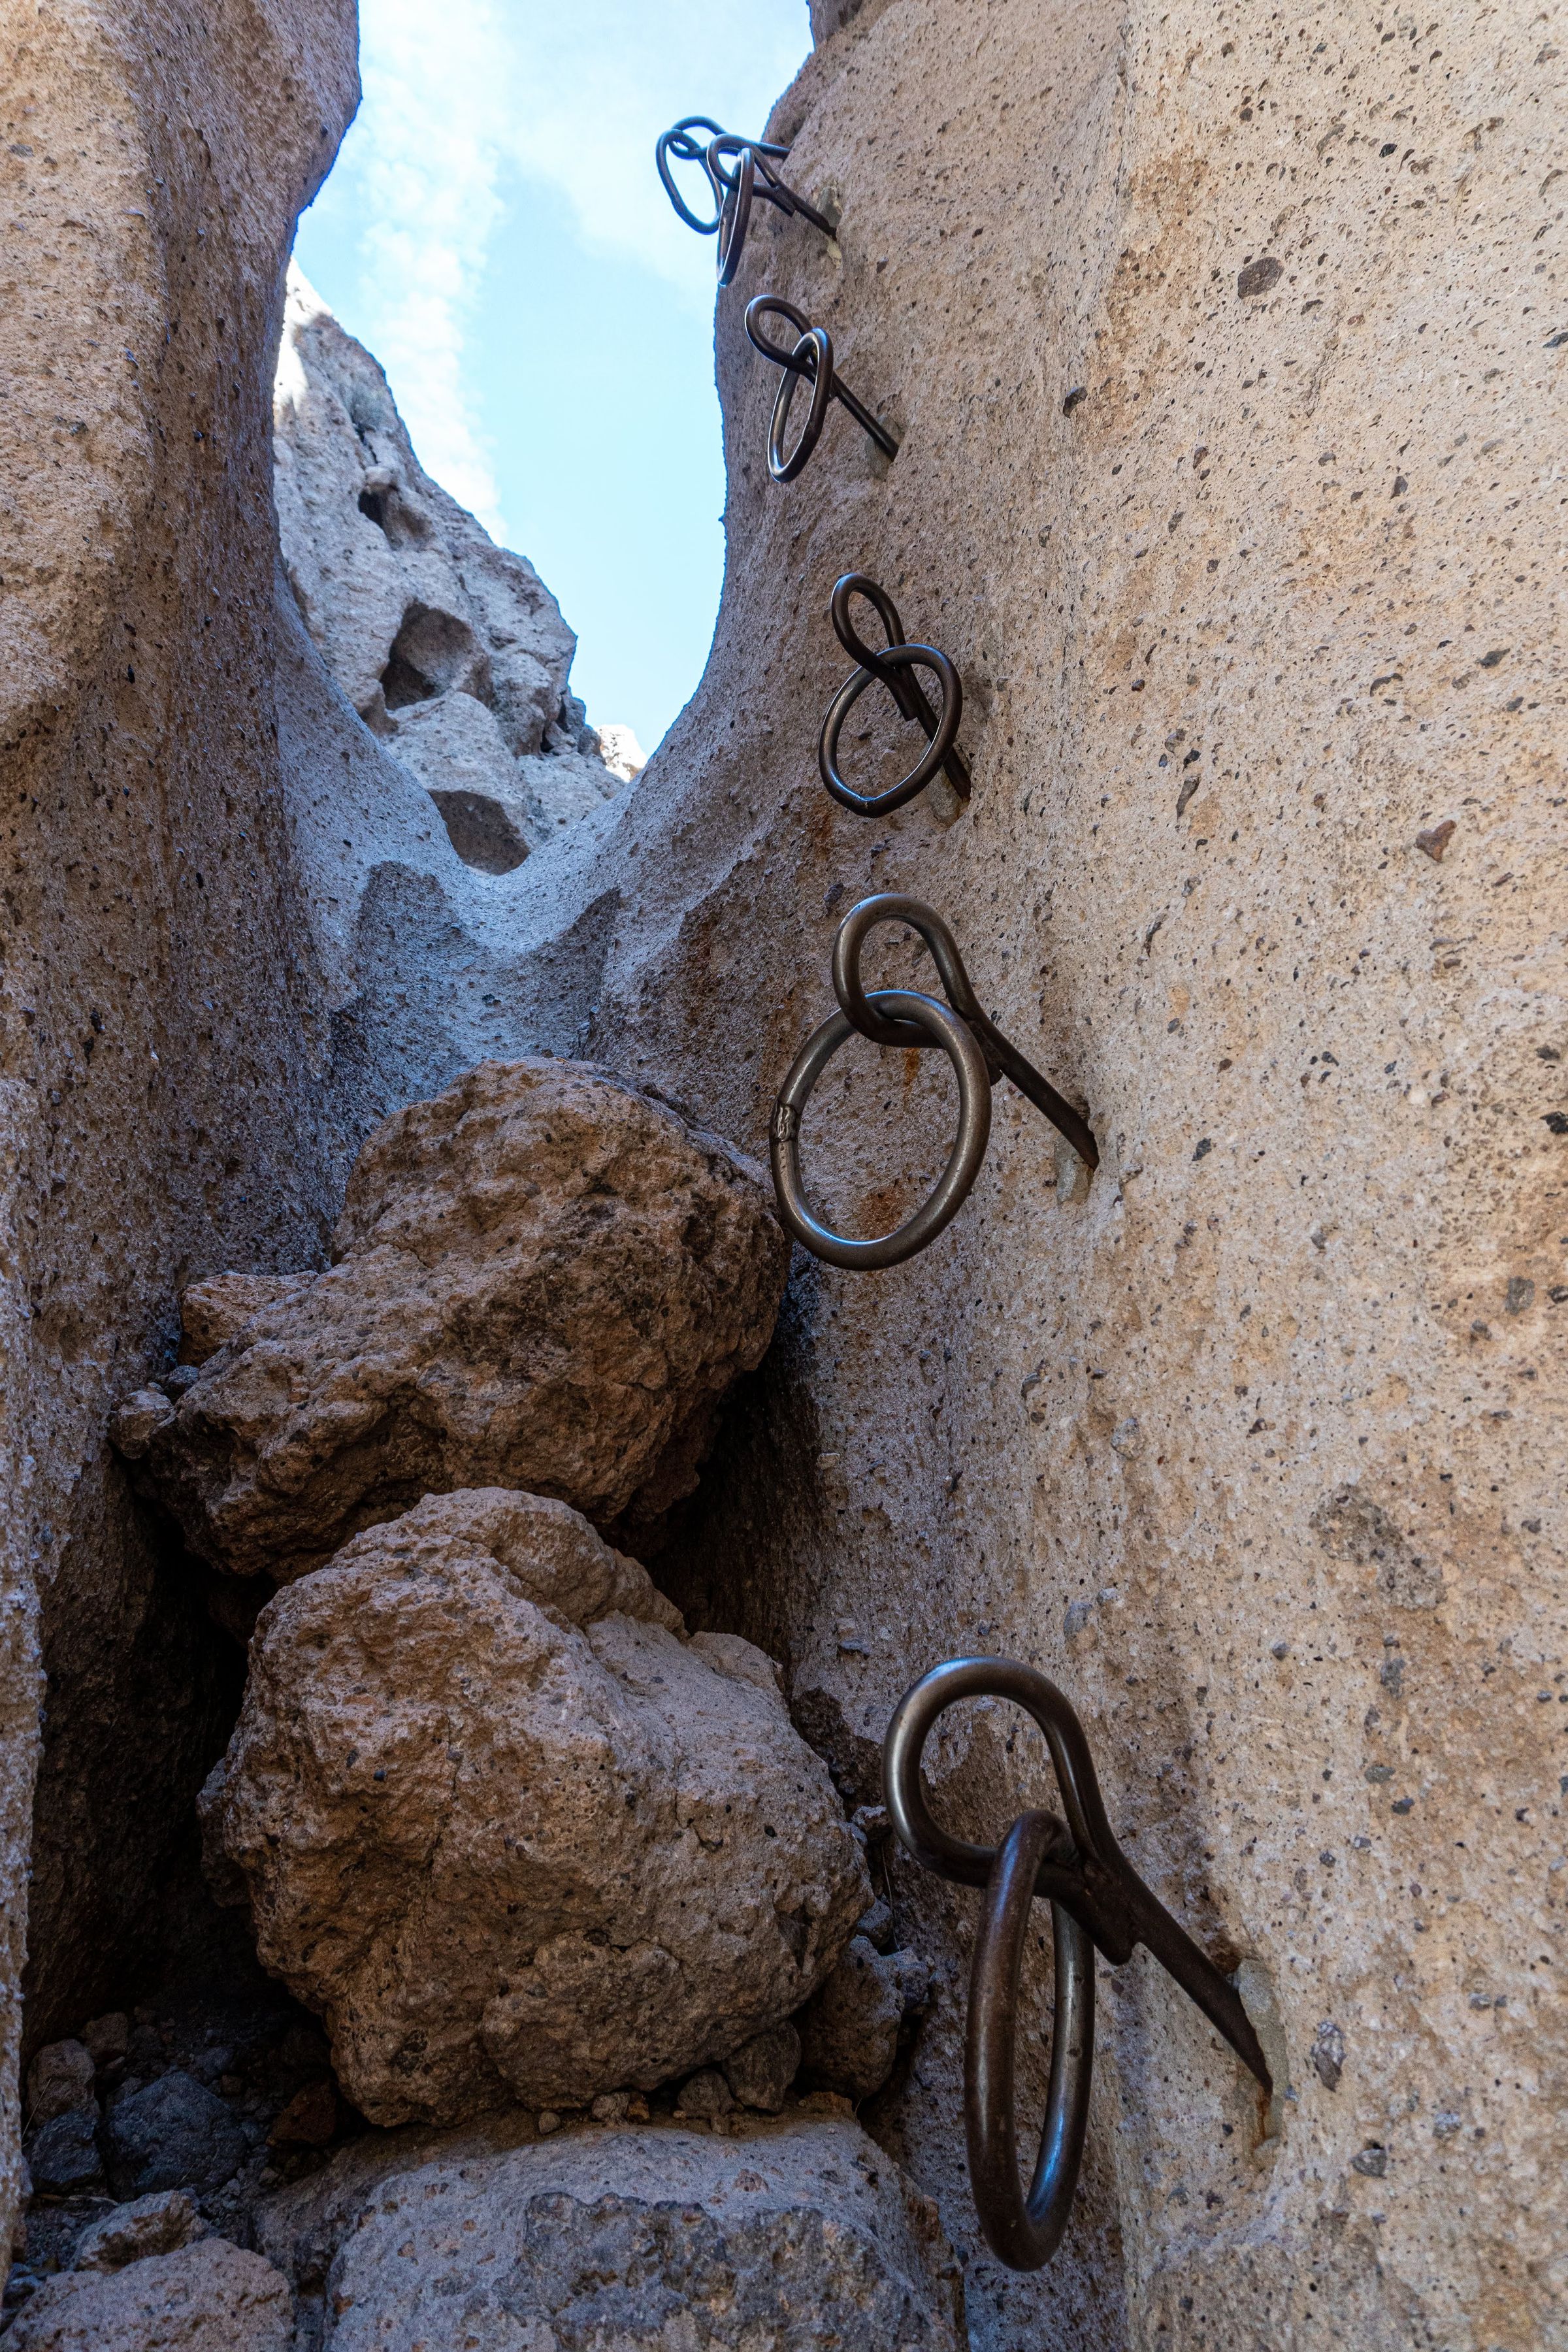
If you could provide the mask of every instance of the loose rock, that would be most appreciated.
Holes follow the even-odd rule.
[[[879,1954],[867,1937],[857,1934],[823,1987],[799,2016],[803,2079],[816,2088],[836,2090],[857,2101],[879,2090],[892,2071],[901,2025],[926,2000],[931,1970],[915,1954]]]
[[[104,2168],[97,2140],[99,2116],[95,2107],[70,2109],[26,2137],[24,2150],[34,2193],[49,2197],[87,2196],[103,2188]]]
[[[268,2262],[214,2237],[183,2250],[132,2262],[123,2270],[75,2272],[49,2279],[22,2310],[8,2333],[8,2352],[285,2352],[293,2333],[293,2301],[288,2282]]]
[[[174,2252],[206,2234],[207,2228],[186,2192],[177,2190],[150,2196],[121,2205],[89,2226],[77,2244],[73,2267],[79,2271],[111,2271],[145,2258]]]
[[[276,1292],[237,1323],[177,1403],[148,1390],[124,1406],[112,1432],[142,1486],[174,1512],[194,1550],[229,1572],[288,1580],[319,1565],[360,1528],[393,1517],[420,1495],[493,1484],[559,1496],[602,1527],[655,1517],[693,1486],[723,1392],[766,1349],[782,1295],[789,1252],[759,1171],[608,1072],[550,1059],[479,1065],[442,1095],[396,1115],[370,1136],[353,1175],[329,1272]],[[213,1336],[217,1283],[200,1285],[199,1345]]]
[[[139,2199],[162,2190],[182,2188],[208,2192],[224,2185],[242,2165],[248,2151],[246,2137],[223,2099],[178,2068],[141,2087],[128,2087],[110,2101],[104,2126],[110,2183],[120,2199]]]
[[[258,2224],[264,2243],[309,2249],[310,2276],[321,2274],[321,2230],[311,2215],[331,2214],[338,2249],[324,2281],[332,2352],[446,2352],[460,2308],[464,2337],[488,2346],[581,2347],[586,2352],[956,2352],[963,2339],[952,2280],[955,2273],[934,2210],[852,2121],[762,2126],[741,2140],[676,2128],[582,2131],[493,2156],[433,2161],[343,2198],[331,2173],[280,2198]]]
[[[793,2022],[786,2021],[747,2042],[725,2061],[724,2073],[736,2099],[747,2107],[769,2113],[780,2112],[801,2061],[801,2038]]]
[[[657,2084],[730,2054],[797,2008],[832,1965],[868,1898],[865,1865],[824,1768],[792,1727],[767,1661],[733,1638],[679,1638],[679,1617],[637,1563],[614,1552],[564,1504],[495,1489],[428,1498],[396,1522],[357,1537],[330,1567],[279,1593],[258,1619],[247,1691],[211,1827],[247,1881],[263,1960],[327,2021],[338,2081],[371,2121],[454,2120],[515,2097],[530,2105],[584,2105],[604,2091]]]
[[[26,2089],[27,2116],[33,2126],[40,2126],[76,2108],[97,2110],[93,2089],[96,2069],[93,2057],[79,2041],[67,2040],[42,2047],[28,2068]]]

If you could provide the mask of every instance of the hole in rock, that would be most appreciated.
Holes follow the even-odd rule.
[[[410,605],[391,648],[381,679],[387,709],[393,711],[462,688],[488,704],[489,698],[489,665],[468,625],[453,614],[418,604]]]

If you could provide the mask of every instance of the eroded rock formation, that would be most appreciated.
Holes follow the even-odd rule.
[[[87,2270],[53,2278],[40,2289],[13,2325],[6,2340],[18,2352],[287,2352],[293,2340],[294,2307],[289,2280],[263,2258],[216,2237],[177,2252],[154,2254],[120,2268]]]
[[[339,2080],[373,2122],[455,2121],[515,2097],[531,2105],[578,2105],[624,2084],[647,2089],[736,2050],[798,2008],[833,1964],[869,1899],[865,1866],[824,1767],[791,1727],[770,1662],[736,1636],[699,1635],[692,1643],[640,1566],[613,1551],[563,1503],[491,1489],[439,1496],[363,1535],[262,1612],[241,1718],[211,1801],[216,1843],[245,1878],[263,1959],[328,2023]]]
[[[217,1343],[174,1400],[144,1391],[121,1411],[116,1437],[144,1485],[174,1512],[193,1549],[230,1573],[288,1579],[321,1563],[353,1533],[430,1493],[499,1483],[560,1496],[603,1526],[648,1521],[691,1488],[726,1388],[759,1360],[771,1335],[787,1269],[787,1247],[759,1174],[721,1142],[605,1071],[545,1059],[479,1066],[436,1100],[416,1104],[373,1134],[355,1165],[329,1270],[309,1283],[231,1278],[198,1287],[185,1352]]]
[[[311,638],[353,707],[430,793],[464,861],[491,874],[510,871],[533,847],[616,792],[643,764],[629,729],[592,730],[567,684],[576,641],[549,592],[527,561],[496,545],[479,524],[421,469],[381,368],[325,306],[292,264],[274,396],[276,494],[283,563]]]

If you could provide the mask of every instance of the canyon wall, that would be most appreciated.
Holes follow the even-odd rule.
[[[788,1658],[797,1713],[858,1795],[874,1794],[876,1744],[897,1694],[939,1656],[974,1648],[1037,1660],[1082,1709],[1129,1851],[1165,1898],[1279,2010],[1291,2086],[1267,2144],[1240,2069],[1152,1962],[1107,1972],[1089,2178],[1065,2253],[1041,2281],[1012,2279],[975,2251],[957,2118],[960,1982],[879,2126],[964,2241],[976,2343],[1524,2347],[1563,2342],[1562,1927],[1563,1318],[1568,1313],[1559,695],[1564,66],[1552,7],[1414,17],[1332,4],[1297,18],[1230,7],[899,0],[823,15],[821,44],[773,117],[793,185],[842,211],[835,247],[801,224],[759,217],[716,332],[730,475],[727,590],[704,684],[616,824],[584,842],[563,908],[620,898],[589,1048],[679,1093],[717,1128],[760,1150],[782,1072],[826,1009],[835,923],[869,888],[910,889],[944,915],[1003,1030],[1089,1114],[1103,1156],[1093,1180],[1005,1086],[984,1171],[959,1220],[924,1255],[879,1276],[798,1264],[783,1340],[731,1422],[724,1457],[655,1573],[684,1605]],[[819,717],[847,666],[828,628],[828,590],[850,568],[869,571],[963,673],[974,797],[866,823],[831,804],[814,774]],[[884,1228],[935,1173],[951,1131],[946,1071],[852,1043],[806,1118],[807,1177],[842,1225]],[[744,303],[768,289],[830,329],[841,375],[902,443],[890,467],[839,408],[795,485],[768,479],[764,435],[779,377],[746,343]],[[987,1837],[1051,1783],[1010,1718],[977,1711],[938,1763],[942,1809]],[[900,1902],[960,1962],[974,1902],[900,1871]],[[878,973],[929,987],[932,971],[883,935]]]

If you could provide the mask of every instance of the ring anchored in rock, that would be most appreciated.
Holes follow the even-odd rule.
[[[864,573],[849,573],[838,580],[831,596],[831,618],[839,642],[858,665],[837,692],[825,717],[819,742],[819,770],[828,793],[844,806],[863,816],[878,816],[901,806],[918,795],[940,771],[961,799],[967,800],[973,788],[970,771],[955,742],[963,708],[963,681],[948,656],[933,646],[906,643],[900,615],[888,593]],[[862,795],[844,782],[837,764],[842,728],[861,696],[875,682],[887,688],[902,717],[921,726],[929,740],[925,755],[900,781],[881,793]],[[872,604],[882,622],[888,641],[880,653],[863,642],[850,615],[850,600],[858,594]],[[941,691],[941,714],[934,712],[916,674],[922,668],[933,677]]]
[[[662,184],[679,218],[700,236],[718,234],[718,278],[721,288],[732,283],[743,251],[754,198],[760,196],[787,215],[799,215],[831,240],[836,225],[784,184],[773,164],[788,157],[788,146],[729,134],[709,118],[696,115],[683,119],[658,139],[655,159]],[[679,192],[672,166],[674,163],[701,164],[712,192],[715,217],[707,221],[693,212]],[[692,135],[700,130],[714,134],[705,142]]]
[[[930,905],[901,894],[879,894],[856,905],[838,926],[831,974],[840,1009],[812,1033],[789,1069],[776,1098],[771,1127],[771,1161],[781,1221],[795,1238],[823,1260],[850,1270],[876,1270],[901,1263],[932,1242],[961,1207],[983,1163],[989,1135],[992,1077],[1005,1075],[1062,1133],[1091,1171],[1099,1162],[1098,1146],[1086,1121],[997,1030],[981,1008],[952,934]],[[920,1210],[889,1234],[864,1240],[840,1235],[822,1223],[806,1200],[799,1162],[799,1133],[805,1105],[828,1063],[854,1031],[884,1046],[943,1049],[953,1064],[960,1092],[958,1133],[939,1182]],[[867,936],[879,923],[903,922],[919,933],[934,957],[948,1003],[910,989],[864,990],[858,964]]]
[[[938,1665],[904,1694],[889,1725],[883,1754],[885,1800],[897,1836],[917,1863],[951,1882],[985,1888],[986,1901],[973,1963],[965,2053],[965,2125],[972,2188],[985,2240],[1001,2263],[1020,2272],[1040,2268],[1057,2250],[1068,2216],[1084,2145],[1093,2056],[1093,1948],[1120,1966],[1141,1943],[1185,1990],[1268,2094],[1274,2085],[1260,2043],[1237,1990],[1136,1874],[1110,1831],[1085,1732],[1065,1695],[1036,1669],[1007,1659],[961,1658]],[[1005,1698],[1026,1709],[1046,1736],[1068,1820],[1042,1811],[1022,1813],[996,1849],[952,1837],[933,1819],[921,1787],[921,1753],[939,1718],[951,1706],[973,1698]],[[1019,1969],[1034,1899],[1051,1903],[1055,1954],[1055,2016],[1047,2115],[1028,2198],[1020,2187],[1016,2150],[1015,2053]]]
[[[884,425],[852,394],[835,371],[833,345],[826,330],[815,325],[797,308],[779,298],[762,294],[747,304],[745,330],[756,351],[784,371],[769,426],[768,460],[770,472],[776,482],[790,483],[804,470],[821,436],[830,402],[837,398],[890,459],[897,457],[900,445]],[[797,382],[804,377],[813,387],[808,418],[793,455],[784,456],[784,435]],[[762,320],[776,314],[795,328],[798,339],[791,351],[773,341],[763,331]]]

